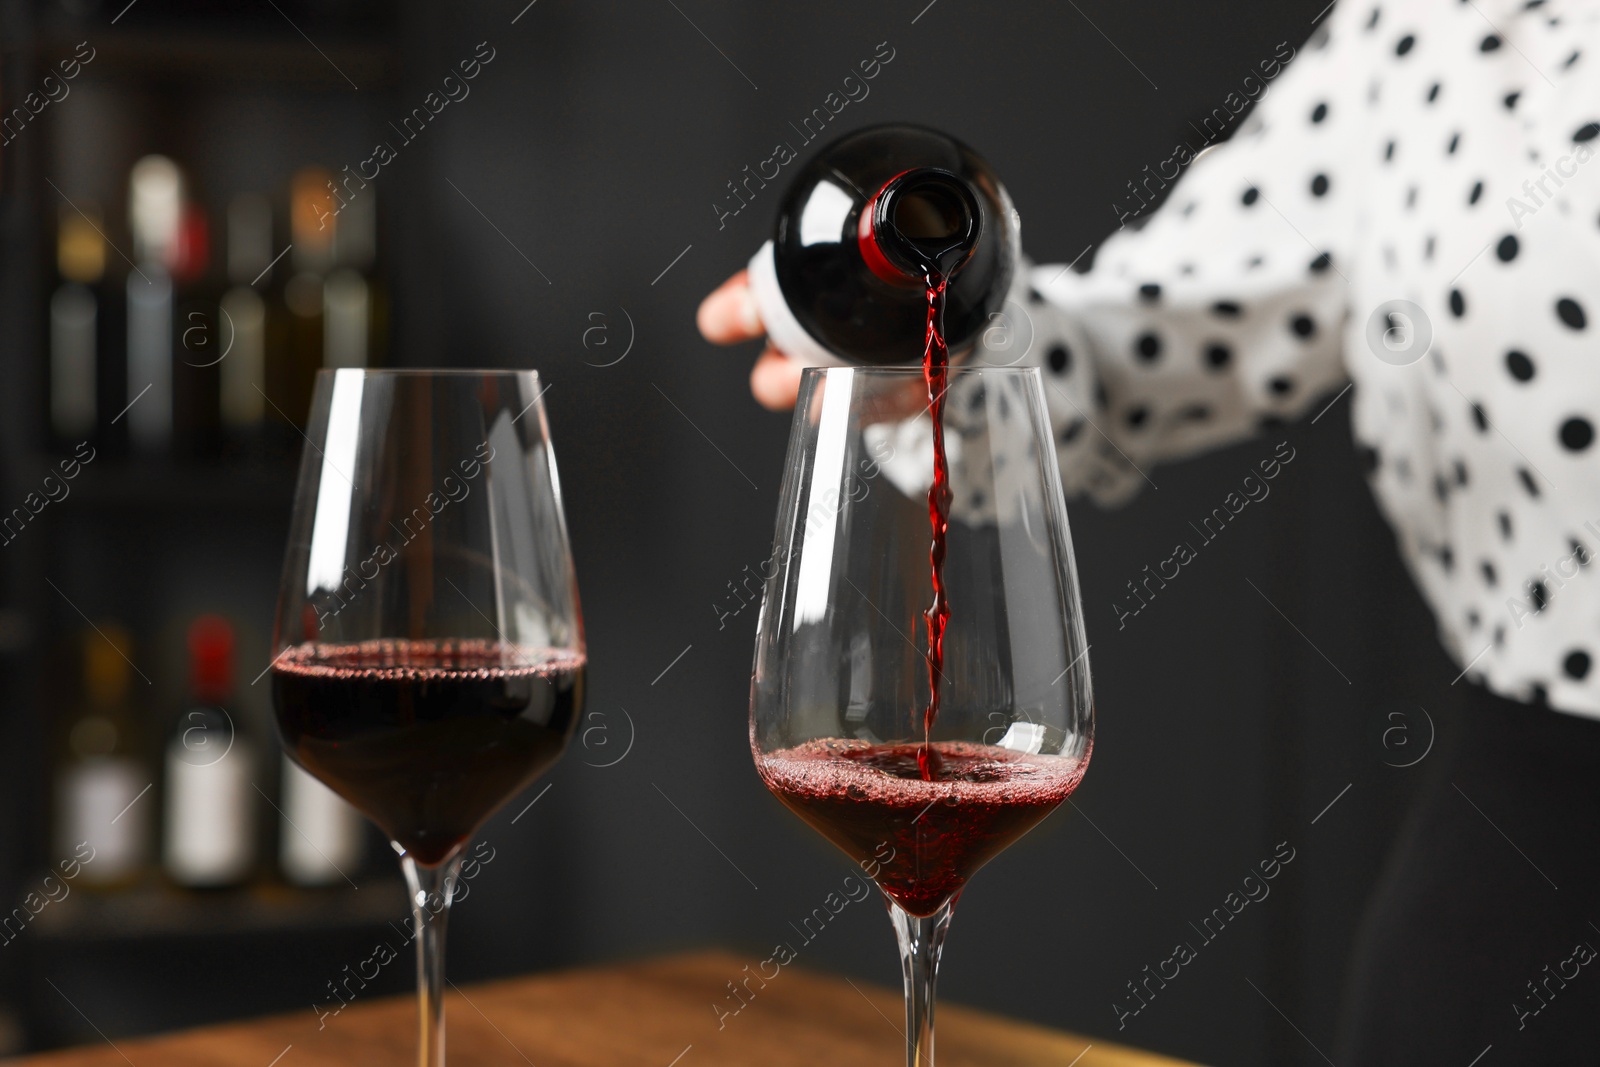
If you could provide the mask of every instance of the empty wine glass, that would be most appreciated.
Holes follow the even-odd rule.
[[[933,600],[931,519],[939,518],[928,394],[921,371],[911,368],[807,369],[796,406],[777,520],[774,573],[764,586],[752,685],[750,740],[763,782],[783,803],[862,866],[885,895],[900,945],[905,983],[909,1067],[932,1067],[935,978],[944,937],[956,900],[972,874],[1066,799],[1082,778],[1092,748],[1092,699],[1079,593],[1063,496],[1038,369],[952,369],[944,421],[950,497],[943,575],[947,620],[940,663],[929,647]]]
[[[582,709],[585,647],[556,467],[534,372],[339,370],[319,372],[300,473],[278,604],[272,674],[278,725],[288,756],[379,824],[399,854],[411,894],[421,1003],[419,1063],[424,1067],[443,1067],[443,941],[463,847],[493,812],[547,769],[563,753]]]

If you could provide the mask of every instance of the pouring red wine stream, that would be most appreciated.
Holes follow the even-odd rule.
[[[926,279],[928,307],[923,375],[929,399],[934,458],[933,480],[928,496],[931,539],[929,554],[932,600],[924,614],[927,630],[927,659],[930,698],[923,717],[923,740],[917,752],[918,766],[924,780],[932,781],[939,772],[939,755],[930,742],[933,725],[938,713],[942,676],[944,634],[951,614],[944,581],[944,567],[951,498],[948,463],[944,439],[943,415],[948,384],[948,348],[943,336],[943,296],[949,279],[930,271]]]
[[[944,578],[950,505],[952,500],[944,432],[944,411],[949,382],[949,348],[945,337],[944,312],[950,281],[972,251],[977,215],[964,187],[938,172],[922,175],[908,171],[885,185],[873,215],[892,252],[917,264],[925,292],[926,306],[922,368],[931,422],[934,469],[927,499],[930,530],[929,556],[931,600],[924,613],[929,700],[923,714],[922,741],[917,750],[917,764],[924,782],[938,779],[941,768],[940,751],[930,741],[939,709],[944,657],[944,636],[952,613]]]
[[[918,776],[927,783],[942,779],[941,748],[932,742],[944,684],[944,644],[952,609],[944,574],[952,493],[943,421],[951,353],[971,350],[1004,304],[1020,255],[1015,211],[990,167],[966,146],[933,130],[897,125],[860,130],[828,146],[798,173],[780,205],[774,237],[750,262],[751,288],[772,342],[792,357],[812,365],[921,363],[932,432],[934,470],[928,493],[930,600],[922,613],[923,654],[929,687],[916,748]]]
[[[924,613],[929,701],[923,712],[922,740],[917,749],[917,765],[923,781],[935,781],[941,773],[940,750],[930,742],[938,712],[943,678],[944,638],[951,612],[944,576],[951,494],[944,434],[944,410],[949,381],[949,352],[944,319],[951,283],[972,255],[982,228],[980,208],[968,185],[950,173],[936,168],[914,168],[895,175],[864,205],[858,220],[858,243],[863,263],[880,279],[897,287],[920,286],[926,307],[923,323],[922,368],[931,421],[934,467],[928,498],[931,601]]]

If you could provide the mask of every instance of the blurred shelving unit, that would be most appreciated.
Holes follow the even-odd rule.
[[[121,946],[156,941],[178,943],[189,939],[262,935],[336,934],[386,926],[409,913],[404,890],[398,879],[364,879],[364,886],[310,891],[271,886],[217,895],[185,893],[152,884],[111,894],[75,893],[43,909],[30,929],[42,942],[71,949],[103,948],[111,951]]]
[[[272,203],[274,249],[286,246],[290,175],[308,163],[337,169],[370,153],[375,131],[385,124],[400,63],[393,8],[375,0],[205,4],[176,0],[17,0],[0,5],[0,121],[83,46],[94,54],[57,95],[0,143],[0,477],[0,523],[42,487],[67,454],[50,422],[49,298],[56,280],[57,219],[64,209],[91,212],[108,243],[106,292],[118,292],[135,255],[127,209],[129,167],[148,152],[178,160],[215,221],[237,193],[261,193]],[[175,457],[129,456],[110,433],[95,441],[95,459],[0,545],[0,773],[8,817],[0,827],[0,919],[19,906],[57,861],[50,833],[54,740],[74,686],[64,645],[102,620],[115,620],[133,633],[137,704],[149,735],[143,753],[158,784],[143,804],[161,803],[159,741],[184,700],[183,624],[202,612],[222,612],[238,627],[239,717],[260,739],[262,783],[278,776],[267,681],[251,684],[268,662],[271,620],[300,443],[286,423],[275,428],[276,446]],[[263,875],[240,889],[193,892],[171,887],[153,870],[122,891],[74,887],[0,945],[0,1055],[125,1033],[149,1032],[262,1010],[299,1008],[327,995],[323,985],[385,938],[396,944],[407,903],[387,849],[374,836],[353,885],[298,890],[271,872],[277,822],[262,810]],[[384,273],[382,201],[374,276]],[[96,433],[104,430],[109,407],[103,391]],[[211,232],[213,255],[222,255],[222,226]]]

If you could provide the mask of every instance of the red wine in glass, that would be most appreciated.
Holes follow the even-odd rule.
[[[754,761],[765,785],[782,803],[866,869],[885,895],[900,944],[907,997],[907,1067],[931,1067],[935,975],[954,904],[973,874],[1062,804],[1081,782],[1092,749],[1093,707],[1077,578],[1039,370],[950,365],[939,323],[946,269],[926,271],[923,367],[806,369],[802,376],[777,523],[775,558],[783,561],[764,591],[751,693],[751,741]],[[945,400],[953,424],[946,439]]]
[[[1037,824],[1076,789],[1088,759],[1059,755],[1027,755],[990,745],[951,741],[914,745],[873,745],[866,742],[824,739],[759,756],[756,766],[768,788],[788,807],[860,864],[878,866],[875,880],[885,894],[912,916],[929,917],[960,892],[973,873]],[[936,754],[938,779],[928,781],[923,770],[923,751],[930,746]]]
[[[537,377],[533,371],[378,370],[344,368],[318,372],[279,592],[271,669],[277,722],[289,757],[378,823],[399,853],[415,923],[419,998],[418,1064],[439,1067],[445,1063],[443,951],[450,904],[468,842],[494,812],[550,767],[566,747],[582,710],[586,666],[585,641],[557,474]]]
[[[1017,263],[1017,215],[992,170],[966,146],[934,131],[896,125],[857,131],[822,149],[796,174],[780,205],[774,237],[751,262],[750,284],[772,344],[809,367],[802,376],[780,503],[774,557],[783,561],[764,591],[751,696],[751,745],[762,780],[783,803],[865,868],[885,894],[899,940],[907,995],[907,1064],[931,1067],[935,974],[954,902],[973,873],[1057,807],[1077,787],[1089,758],[1093,717],[1081,607],[1039,371],[958,365],[1002,307]],[[946,400],[963,416],[947,441]],[[952,515],[954,500],[971,501],[972,511]]]
[[[275,702],[282,735],[294,759],[369,817],[422,864],[437,864],[451,854],[493,811],[544,772],[561,755],[576,724],[582,700],[584,657],[571,651],[533,651],[489,641],[384,641],[347,645],[303,645],[284,654],[272,669]]]

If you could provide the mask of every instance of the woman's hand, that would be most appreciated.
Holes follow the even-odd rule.
[[[759,338],[765,333],[745,271],[740,271],[704,299],[697,312],[697,325],[706,339],[717,344],[735,344]],[[788,410],[794,406],[801,378],[801,366],[786,357],[769,343],[756,362],[751,372],[751,391],[757,401],[770,410]]]

